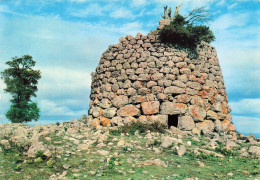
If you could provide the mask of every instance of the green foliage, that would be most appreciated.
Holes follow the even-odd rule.
[[[127,146],[126,145],[123,149],[124,152],[132,152],[134,150],[133,147]]]
[[[226,156],[236,156],[240,154],[236,151],[232,149],[229,149],[225,148],[223,144],[220,144],[215,150],[215,151],[220,153]]]
[[[10,100],[12,104],[10,108],[6,114],[6,116],[11,122],[16,123],[26,122],[34,120],[37,121],[40,117],[39,113],[40,111],[36,103],[31,101],[31,97],[36,97],[36,94],[38,81],[41,77],[39,70],[33,70],[32,67],[35,66],[35,62],[30,55],[25,55],[21,58],[15,57],[11,61],[7,61],[6,64],[10,66],[10,67],[1,72],[2,78],[6,85],[5,92],[12,94],[12,99]]]
[[[163,43],[168,43],[174,45],[178,45],[182,47],[193,48],[194,48],[202,41],[204,41],[209,43],[215,40],[215,37],[212,31],[210,30],[208,26],[202,25],[195,25],[181,15],[178,14],[173,20],[170,25],[164,27],[160,32],[160,38]]]
[[[27,162],[27,164],[33,164],[33,159],[28,159]]]
[[[44,160],[40,157],[37,158],[33,161],[36,163],[44,162],[42,161]]]
[[[17,164],[15,168],[13,169],[17,171],[23,170],[22,169],[22,164]]]
[[[55,162],[55,161],[51,159],[47,161],[46,164],[49,168],[52,168]]]
[[[11,148],[7,148],[4,146],[0,144],[0,148],[1,148],[3,153],[5,154],[12,153],[16,153],[22,155],[26,150],[23,148],[25,147],[19,146],[16,144],[10,141],[9,142]]]
[[[38,150],[35,155],[36,158],[42,158],[40,159],[44,160],[48,157],[45,156],[43,151],[42,150]]]

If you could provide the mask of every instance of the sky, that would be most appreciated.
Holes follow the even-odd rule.
[[[8,67],[4,63],[16,56],[20,57],[26,54],[31,55],[36,62],[35,69],[39,69],[42,73],[42,77],[39,81],[36,101],[41,110],[41,117],[39,121],[31,124],[46,124],[65,121],[80,117],[88,112],[91,78],[90,73],[94,72],[102,54],[110,45],[118,43],[120,37],[128,35],[135,36],[138,32],[145,34],[156,29],[163,13],[163,8],[166,4],[173,9],[182,2],[180,14],[187,15],[192,9],[204,6],[209,9],[213,20],[209,24],[216,37],[212,45],[216,47],[226,86],[233,117],[233,121],[238,131],[245,133],[260,134],[260,4],[260,0],[139,0],[36,0],[0,0],[0,72]],[[10,95],[4,92],[5,84],[0,79],[0,123],[8,122],[4,115],[10,107]]]

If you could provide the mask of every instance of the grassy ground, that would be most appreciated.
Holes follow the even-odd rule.
[[[175,179],[196,178],[205,180],[210,179],[260,179],[260,161],[255,159],[240,157],[237,151],[227,152],[225,158],[219,158],[212,155],[206,155],[202,154],[197,157],[191,150],[194,146],[199,147],[206,144],[202,138],[201,142],[194,142],[190,138],[182,141],[191,141],[192,146],[187,146],[187,153],[181,157],[177,155],[176,151],[171,148],[166,148],[159,154],[154,153],[151,147],[146,147],[145,144],[146,143],[145,134],[141,134],[140,139],[134,135],[124,136],[124,140],[131,145],[123,147],[117,146],[117,142],[112,139],[121,139],[120,133],[113,132],[109,135],[106,141],[104,141],[105,147],[99,148],[96,147],[98,143],[94,143],[87,151],[78,151],[72,142],[63,139],[63,135],[58,137],[53,134],[50,141],[45,142],[56,149],[51,160],[46,159],[40,152],[35,159],[30,159],[23,155],[23,153],[14,149],[11,151],[4,151],[0,152],[0,179],[47,179],[55,173],[56,177],[66,172],[66,179],[157,179]],[[166,163],[167,167],[151,165],[144,165],[143,162],[153,159],[159,159]],[[103,156],[96,153],[98,149],[109,151],[109,155]],[[70,167],[67,170],[62,166],[69,163]],[[160,142],[156,142],[153,146],[158,149]],[[204,164],[204,168],[198,165],[198,161]],[[215,151],[221,152],[221,147]],[[222,153],[226,154],[223,150]]]

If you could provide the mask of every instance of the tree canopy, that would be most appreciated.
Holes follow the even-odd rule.
[[[31,58],[33,57],[29,55],[25,55],[20,58],[16,57],[12,58],[12,61],[7,61],[6,64],[10,66],[1,73],[2,77],[6,85],[5,92],[12,94],[12,99],[10,100],[12,104],[10,108],[6,114],[6,117],[13,122],[18,123],[23,122],[27,122],[33,120],[38,120],[40,116],[39,113],[40,111],[36,103],[31,101],[31,97],[36,97],[36,92],[38,89],[37,87],[38,81],[41,77],[40,70],[33,70],[32,68],[37,63]]]

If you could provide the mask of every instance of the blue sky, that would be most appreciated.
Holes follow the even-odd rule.
[[[78,118],[83,114],[87,114],[91,81],[90,73],[94,71],[102,53],[110,45],[118,43],[120,37],[129,34],[134,36],[139,32],[146,35],[150,30],[155,30],[163,12],[163,6],[168,5],[174,9],[180,2],[179,0],[76,0],[0,0],[0,72],[7,68],[5,62],[16,56],[21,56],[29,53],[37,62],[35,69],[41,69],[42,77],[39,82],[36,100],[41,109],[41,118],[37,123],[42,124]],[[216,41],[211,44],[216,47],[224,77],[234,122],[238,130],[242,132],[260,133],[260,18],[260,0],[184,0],[180,12],[183,16],[196,7],[207,6],[214,20],[209,24],[216,36]],[[2,91],[5,86],[1,79],[0,84],[0,93],[1,97],[0,106],[0,123],[7,122],[4,115],[10,105],[9,101],[10,96]]]

